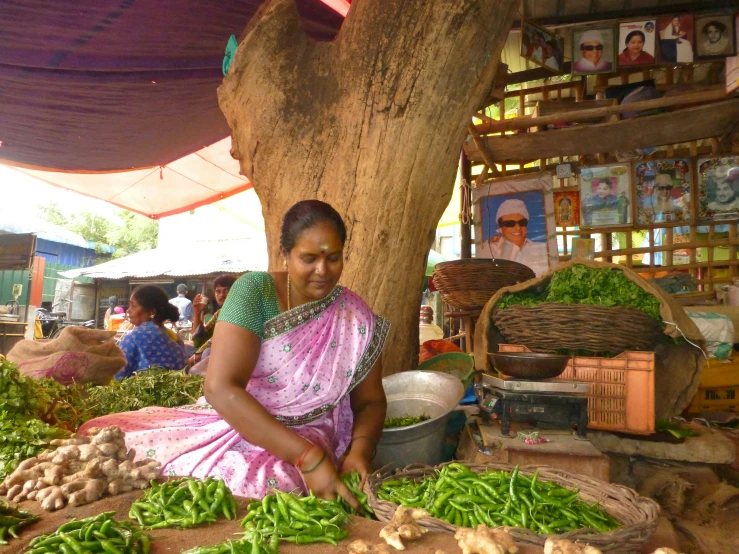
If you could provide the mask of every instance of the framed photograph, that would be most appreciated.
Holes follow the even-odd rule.
[[[732,157],[698,159],[697,176],[699,186],[698,197],[698,209],[699,219],[703,221],[717,221],[739,219],[739,156]]]
[[[551,31],[545,28],[524,20],[522,24],[521,37],[521,47],[520,52],[522,57],[550,70],[556,73],[561,73],[564,61],[564,37],[557,36]]]
[[[730,94],[739,88],[739,54],[726,59],[726,94]],[[735,45],[739,48],[739,13],[735,17],[734,29],[735,27]]]
[[[658,62],[664,64],[679,64],[692,63],[694,59],[693,45],[695,44],[694,35],[694,15],[670,15],[657,18],[657,27],[659,48],[657,54]]]
[[[499,258],[518,262],[531,268],[537,276],[544,274],[558,263],[558,250],[556,240],[556,227],[554,215],[552,176],[548,173],[542,173],[535,176],[524,175],[506,180],[492,182],[472,191],[473,211],[475,223],[475,256],[479,258]]]
[[[555,216],[555,220],[557,227],[575,227],[580,225],[580,200],[578,192],[568,191],[558,191],[553,194]]]
[[[632,224],[631,204],[632,200],[632,193],[630,183],[630,169],[628,165],[619,164],[582,168],[579,179],[580,187],[581,225],[585,227],[599,227],[628,226]]]
[[[734,31],[735,19],[734,15],[703,15],[695,17],[696,46],[695,50],[697,59],[707,59],[732,56],[736,55],[735,33]]]
[[[611,27],[595,28],[576,28],[573,33],[572,64],[572,74],[579,75],[609,73],[615,71],[615,29]]]
[[[634,164],[634,178],[638,225],[647,225],[657,223],[681,223],[691,221],[691,177],[690,160],[686,158],[642,162]]]
[[[619,27],[618,54],[617,61],[619,67],[645,66],[655,64],[656,44],[656,20],[642,20],[644,21],[622,22]]]

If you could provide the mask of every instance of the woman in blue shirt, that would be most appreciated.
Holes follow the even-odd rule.
[[[162,289],[153,285],[138,286],[131,294],[128,311],[128,319],[135,328],[122,339],[119,345],[127,358],[127,366],[114,377],[120,380],[138,371],[154,366],[175,370],[183,369],[186,365],[186,358],[183,346],[177,342],[177,335],[172,331],[164,327],[165,321],[177,321],[179,317],[179,310],[169,302],[166,292]]]

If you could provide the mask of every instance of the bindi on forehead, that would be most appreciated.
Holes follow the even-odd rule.
[[[319,246],[319,248],[322,252],[326,252],[329,248],[329,245],[324,243]]]

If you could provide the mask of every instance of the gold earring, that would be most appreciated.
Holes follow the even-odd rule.
[[[286,259],[284,260],[283,261],[283,269],[287,270],[287,263]]]

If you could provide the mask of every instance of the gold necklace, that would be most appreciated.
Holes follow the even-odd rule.
[[[289,273],[288,272],[287,279],[287,310],[288,312],[291,308],[291,294],[290,292],[291,286]]]

